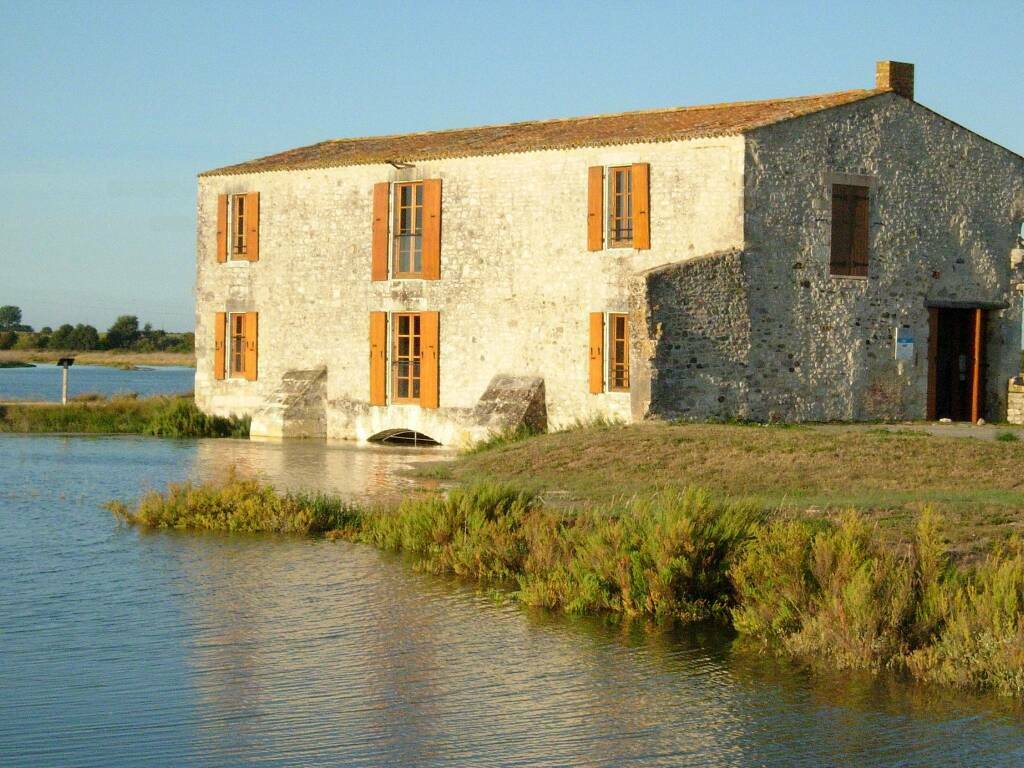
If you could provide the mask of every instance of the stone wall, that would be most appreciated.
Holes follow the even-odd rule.
[[[998,420],[1006,415],[1006,381],[1020,370],[1020,301],[1010,287],[1009,256],[1024,210],[1024,160],[913,102],[890,93],[861,102],[755,131],[748,135],[745,191],[745,265],[750,294],[752,366],[759,372],[749,394],[750,415],[759,419],[839,420],[925,417],[928,374],[928,305],[963,302],[990,308],[987,340],[987,419]],[[829,185],[852,178],[871,186],[870,268],[868,278],[832,277],[829,272],[831,210]],[[894,329],[905,326],[915,340],[914,360],[899,364],[894,359]]]
[[[1012,424],[1024,424],[1024,378],[1017,376],[1010,380],[1008,387],[1007,402],[1007,412],[1006,421]]]
[[[756,372],[749,365],[751,349],[747,275],[744,270],[745,253],[728,251],[645,271],[634,280],[632,326],[639,331],[634,336],[631,358],[633,363],[634,418],[641,419],[653,415],[669,418],[701,419],[734,417],[745,418],[748,414],[747,395]]]
[[[329,437],[366,439],[386,429],[414,429],[450,445],[477,436],[472,412],[495,375],[543,379],[549,424],[554,427],[597,417],[630,419],[630,393],[588,394],[588,312],[628,312],[630,278],[638,272],[742,244],[743,137],[554,151],[423,162],[408,170],[379,165],[199,178],[197,241],[196,399],[207,412],[251,414],[275,396],[288,371],[326,368],[326,430]],[[443,182],[441,280],[370,281],[371,195],[374,182],[440,177]],[[440,409],[430,410],[405,405],[369,407],[369,312],[374,311],[440,311]],[[586,251],[587,167],[650,162],[651,250]],[[259,311],[259,379],[254,382],[213,379],[213,318],[216,311]],[[217,264],[215,257],[216,195],[249,191],[260,192],[260,261]]]

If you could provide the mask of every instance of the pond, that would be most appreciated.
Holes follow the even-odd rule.
[[[69,371],[69,397],[84,393],[98,393],[106,396],[132,392],[142,396],[188,393],[194,389],[195,368],[175,366],[146,367],[127,370],[103,366],[85,365],[73,365]],[[0,400],[23,400],[59,402],[61,397],[61,368],[51,363],[39,363],[33,368],[0,368]]]
[[[442,766],[639,766],[1006,765],[1024,762],[1024,729],[1019,710],[1007,702],[857,675],[813,674],[744,649],[718,628],[648,629],[526,611],[471,586],[418,572],[404,559],[365,546],[292,537],[143,532],[118,525],[100,504],[175,480],[221,476],[232,467],[295,487],[321,486],[359,499],[405,491],[413,482],[399,470],[436,453],[302,443],[0,436],[0,561],[5,582],[0,594],[0,766]]]

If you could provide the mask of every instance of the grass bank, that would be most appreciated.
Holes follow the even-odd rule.
[[[10,349],[12,350],[0,350],[0,363],[22,362],[26,363],[54,363],[62,357],[73,356],[79,365],[95,365],[130,369],[141,366],[178,366],[195,367],[195,354],[190,352],[181,353],[171,352],[136,352],[124,350],[85,351],[33,350]]]
[[[226,418],[208,416],[199,410],[191,397],[160,396],[147,398],[115,397],[107,400],[99,396],[95,399],[71,402],[66,407],[58,403],[17,403],[0,405],[0,432],[19,433],[80,433],[103,434],[138,434],[177,438],[192,437],[247,437],[249,429],[248,419]]]
[[[573,507],[603,505],[656,490],[679,491],[694,487],[704,488],[720,498],[789,516],[832,518],[851,508],[879,523],[879,534],[893,543],[913,535],[915,516],[928,506],[940,514],[953,557],[964,560],[980,559],[1011,535],[1024,531],[1024,442],[937,436],[916,428],[891,431],[883,427],[702,425],[649,424],[597,426],[495,443],[491,449],[462,455],[457,461],[428,468],[435,478],[463,484],[485,481],[510,482],[544,495],[549,502]]]
[[[688,621],[716,619],[729,622],[743,636],[772,650],[835,667],[898,671],[922,680],[1019,696],[1024,693],[1024,547],[1014,539],[973,566],[958,569],[951,561],[933,511],[917,515],[912,535],[894,546],[877,535],[877,523],[854,511],[836,520],[784,519],[758,508],[695,491],[667,491],[572,511],[546,506],[538,495],[511,485],[484,483],[454,489],[447,494],[407,500],[395,507],[361,510],[327,497],[281,494],[256,482],[233,479],[222,486],[173,485],[165,494],[149,493],[133,508],[114,501],[109,508],[128,523],[158,527],[325,534],[415,555],[426,570],[508,585],[521,603],[574,613],[607,613]]]

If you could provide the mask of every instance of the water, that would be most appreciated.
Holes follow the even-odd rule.
[[[69,396],[85,393],[99,393],[106,396],[130,392],[143,396],[192,392],[194,385],[195,369],[190,367],[166,366],[128,370],[100,366],[74,365],[69,371]],[[0,400],[61,401],[61,368],[53,364],[41,363],[32,368],[0,368]]]
[[[0,443],[0,766],[493,766],[650,766],[1024,765],[1024,724],[1019,710],[1006,702],[862,676],[812,674],[734,647],[729,636],[713,629],[651,631],[519,610],[449,579],[416,573],[405,561],[367,547],[299,538],[139,531],[119,526],[99,504],[186,477],[214,477],[233,465],[297,486],[316,483],[350,495],[399,493],[411,484],[396,469],[435,454],[277,443],[9,436]]]

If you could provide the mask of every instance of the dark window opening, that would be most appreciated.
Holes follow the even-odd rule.
[[[851,185],[836,184],[832,185],[832,212],[830,268],[831,275],[863,277],[868,277],[869,249],[869,191],[867,187]]]

